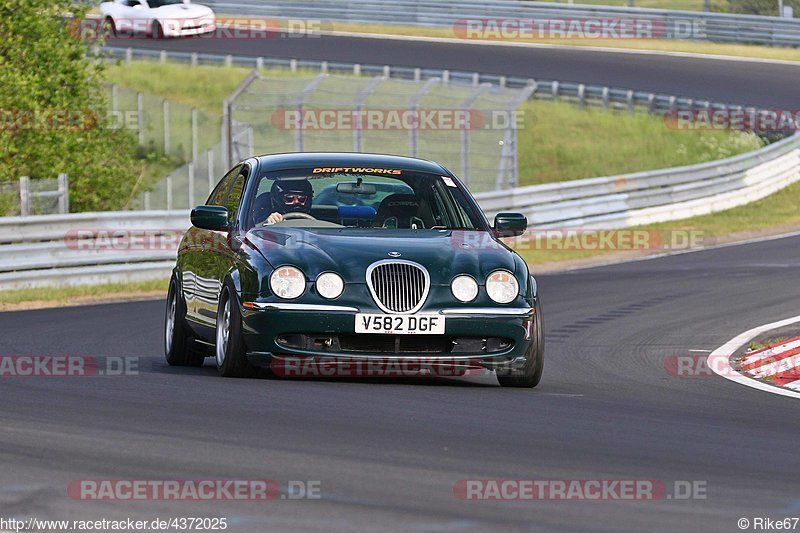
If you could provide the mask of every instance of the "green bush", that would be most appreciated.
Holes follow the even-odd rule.
[[[66,21],[65,14],[72,12],[76,20],[81,20],[86,12],[69,0],[1,0],[0,5],[0,111],[0,181],[12,181],[25,174],[33,178],[53,178],[64,171],[70,177],[70,205],[74,211],[115,209],[124,204],[138,173],[134,159],[136,140],[128,131],[111,129],[106,120],[108,105],[102,90],[102,63],[89,56],[89,46],[80,39],[75,25]],[[22,115],[41,117],[41,122],[31,127],[13,121]],[[56,116],[84,117],[82,121],[56,123]]]

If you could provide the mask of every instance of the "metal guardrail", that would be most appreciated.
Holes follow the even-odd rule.
[[[353,0],[343,3],[338,0],[274,0],[270,2],[259,0],[205,0],[219,14],[232,14],[238,16],[252,16],[382,24],[456,28],[458,21],[482,19],[584,20],[591,19],[631,21],[635,20],[652,21],[657,38],[703,40],[732,43],[752,43],[776,46],[800,46],[800,20],[785,18],[764,16],[638,8],[535,2],[520,0]]]
[[[532,228],[612,228],[678,219],[723,210],[762,198],[800,179],[800,133],[756,151],[715,162],[648,172],[547,184],[478,194],[476,198],[489,217],[498,211],[516,210],[527,214]],[[153,212],[120,212],[0,218],[0,290],[36,286],[67,285],[166,278],[174,264],[178,236],[189,226],[188,211],[157,211]]]

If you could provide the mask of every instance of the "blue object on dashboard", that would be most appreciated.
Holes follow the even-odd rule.
[[[338,206],[338,217],[344,219],[373,219],[377,213],[376,209],[370,206]]]

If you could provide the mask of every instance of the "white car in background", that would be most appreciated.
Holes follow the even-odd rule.
[[[130,36],[137,34],[149,35],[155,38],[192,36],[216,31],[215,16],[211,8],[193,3],[189,0],[112,0],[99,4],[104,26],[110,34]]]

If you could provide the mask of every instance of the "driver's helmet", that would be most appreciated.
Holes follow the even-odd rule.
[[[312,204],[313,194],[313,188],[310,182],[306,179],[289,179],[285,180],[275,180],[271,188],[271,194],[270,194],[273,210],[283,214],[297,212],[310,213]]]

